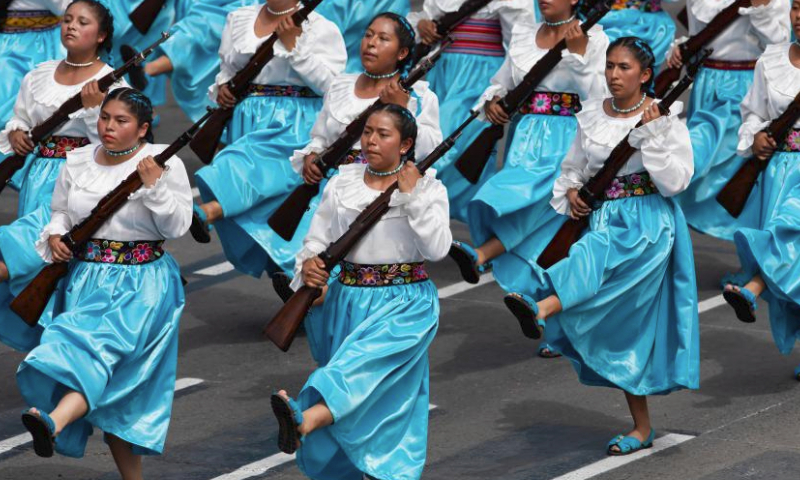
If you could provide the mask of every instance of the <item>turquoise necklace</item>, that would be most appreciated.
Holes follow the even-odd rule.
[[[387,172],[383,172],[377,171],[371,168],[371,166],[367,165],[366,169],[368,173],[374,176],[381,177],[385,177],[393,175],[399,173],[403,166],[402,160],[399,165],[394,170]]]
[[[129,149],[122,151],[113,151],[108,149],[104,147],[105,153],[111,157],[120,157],[128,155],[135,152],[142,146],[142,142],[139,142],[138,144]]]
[[[371,74],[370,72],[364,71],[364,75],[371,79],[375,80],[391,78],[395,76],[399,71],[399,69],[398,69],[393,72],[386,74]]]

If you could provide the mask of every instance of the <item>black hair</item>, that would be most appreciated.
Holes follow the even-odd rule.
[[[154,137],[152,132],[153,114],[153,107],[150,99],[138,90],[127,87],[111,90],[102,103],[103,108],[110,100],[117,100],[126,104],[130,111],[137,119],[138,125],[148,124],[148,129],[144,139],[149,143],[154,143]]]
[[[373,110],[370,116],[380,113],[388,113],[393,117],[395,125],[401,134],[401,140],[412,139],[412,145],[408,152],[401,156],[401,162],[411,161],[415,163],[415,152],[418,129],[416,119],[412,113],[407,109],[395,104],[382,104]]]
[[[386,18],[392,20],[395,24],[395,33],[399,40],[400,49],[406,48],[408,52],[407,56],[396,65],[402,76],[406,76],[413,66],[413,53],[416,42],[416,34],[413,28],[406,18],[393,12],[384,12],[378,14],[370,21],[370,25],[380,18]]]
[[[99,32],[107,36],[98,48],[98,53],[103,50],[108,53],[112,52],[114,31],[114,20],[113,16],[108,8],[100,2],[96,0],[74,0],[68,5],[67,10],[73,5],[80,3],[86,4],[94,13],[99,24]]]
[[[621,37],[612,42],[607,49],[607,55],[616,48],[623,47],[628,49],[638,61],[643,71],[649,68],[651,72],[650,80],[641,86],[641,91],[654,99],[655,93],[654,87],[655,83],[655,56],[651,47],[644,41],[637,37],[627,36],[629,37]]]

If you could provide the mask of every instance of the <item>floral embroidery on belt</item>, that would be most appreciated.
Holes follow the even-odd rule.
[[[246,96],[257,97],[289,97],[312,98],[319,98],[320,96],[309,87],[301,86],[288,86],[274,85],[250,84],[247,90]]]
[[[662,11],[661,0],[615,0],[611,8],[613,10],[634,9],[646,12],[657,12]]]
[[[535,92],[531,97],[529,102],[524,105],[520,110],[520,114],[526,115],[529,114],[573,116],[582,110],[579,95],[573,93],[559,92]]]
[[[124,242],[100,239],[93,239],[86,242],[85,246],[80,250],[76,256],[81,261],[93,263],[101,263],[125,265],[141,265],[154,262],[162,257],[163,253],[163,241],[130,241]]]
[[[360,286],[371,287],[409,284],[428,280],[429,276],[426,270],[424,262],[412,263],[405,263],[374,265],[355,264],[348,262],[342,262],[342,267],[338,278],[341,283],[350,286]]]
[[[85,146],[90,143],[89,139],[84,137],[52,136],[40,142],[38,149],[40,157],[49,158],[66,158],[67,154],[74,150]]]
[[[619,177],[614,179],[611,186],[605,191],[604,200],[614,200],[637,196],[649,195],[659,193],[648,172],[641,172]]]
[[[780,148],[781,151],[786,152],[800,152],[800,129],[792,128],[786,136],[785,139]]]

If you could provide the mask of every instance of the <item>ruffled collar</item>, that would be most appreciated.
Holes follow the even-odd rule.
[[[508,50],[509,57],[516,68],[524,72],[528,72],[549,50],[540,48],[536,41],[536,37],[538,32],[544,23],[532,23],[522,22],[514,25],[512,32],[512,38]],[[597,24],[589,30],[590,34],[589,42],[591,42],[600,37],[600,35],[592,35],[603,31],[602,25]]]
[[[377,101],[378,97],[365,99],[355,96],[355,83],[361,74],[355,73],[344,73],[335,77],[325,96],[326,107],[334,119],[341,124],[348,124],[367,108]],[[419,117],[421,105],[420,100],[427,94],[428,83],[424,81],[417,81],[412,88],[411,100],[408,105],[409,110]]]
[[[589,140],[593,143],[612,148],[616,146],[641,118],[641,114],[632,117],[622,118],[612,117],[605,113],[603,106],[604,99],[592,99],[582,102],[582,111],[576,115],[583,137]],[[671,116],[678,116],[683,110],[683,102],[675,101],[670,109]]]
[[[800,69],[797,69],[791,62],[789,58],[789,49],[792,43],[785,43],[781,44],[772,44],[768,46],[758,61],[763,64],[763,69],[769,88],[773,89],[782,94],[791,97],[795,97],[800,91]]]
[[[366,168],[366,164],[353,164],[340,167],[334,186],[334,194],[336,198],[336,204],[350,210],[361,212],[371,204],[382,193],[367,186],[364,180],[364,176]],[[400,208],[393,208],[401,204],[399,200],[401,193],[397,190],[392,196],[390,203],[391,208],[383,218],[393,218],[407,216],[406,212]],[[424,191],[435,181],[435,173],[434,169],[429,169],[424,177],[420,179],[415,190]]]
[[[255,32],[255,23],[263,7],[262,3],[257,4],[240,8],[231,13],[231,34],[233,42],[233,48],[237,54],[250,55],[254,54],[257,50],[270,36],[258,37]],[[303,29],[309,31],[313,30],[313,26],[319,15],[315,12],[311,12],[307,20],[308,24]]]
[[[164,150],[165,146],[148,144],[143,147],[134,157],[122,164],[113,166],[107,166],[98,164],[95,159],[98,151],[103,145],[93,144],[72,151],[67,154],[67,160],[64,167],[68,170],[73,185],[82,190],[95,193],[102,193],[108,190],[108,186],[100,179],[112,172],[115,178],[128,175],[133,172],[140,161],[148,155],[154,155]]]
[[[710,22],[717,14],[727,7],[732,4],[735,0],[692,0],[690,7],[691,12],[696,19],[706,24]]]
[[[30,82],[32,97],[35,102],[48,107],[58,108],[71,97],[80,92],[84,84],[92,80],[96,80],[114,71],[110,66],[104,65],[102,69],[92,77],[83,83],[75,85],[64,85],[56,82],[54,75],[57,68],[61,62],[60,60],[51,60],[39,64],[34,70],[30,72]]]

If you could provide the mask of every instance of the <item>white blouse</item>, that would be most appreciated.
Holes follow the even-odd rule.
[[[363,99],[355,95],[355,84],[360,74],[341,74],[334,79],[329,90],[325,93],[323,107],[311,131],[311,142],[304,149],[294,152],[291,161],[296,172],[302,173],[304,157],[311,153],[319,153],[332,144],[353,120],[376,101],[378,97]],[[417,159],[422,159],[434,150],[443,140],[439,119],[439,107],[438,98],[425,81],[418,81],[414,85],[407,109],[417,118],[418,134],[415,148]],[[360,137],[354,144],[353,149],[360,150]]]
[[[27,11],[48,10],[57,15],[61,16],[72,1],[73,0],[13,0],[9,6],[9,11]]]
[[[790,38],[789,12],[790,8],[790,0],[771,0],[767,5],[739,9],[740,17],[731,24],[710,43],[709,47],[715,49],[711,55],[713,59],[728,61],[751,61],[757,59],[769,44],[788,42]],[[726,7],[732,4],[735,0],[688,0],[689,35],[694,35],[706,27],[711,20]],[[683,43],[688,37],[676,39],[675,44]]]
[[[555,182],[551,204],[556,211],[566,216],[570,209],[566,193],[569,188],[579,188],[601,168],[616,145],[630,132],[629,142],[637,151],[620,171],[618,176],[647,171],[662,196],[669,197],[679,194],[687,188],[694,171],[693,153],[689,132],[685,124],[677,118],[684,106],[679,102],[672,103],[671,115],[661,117],[631,131],[641,118],[641,114],[627,118],[612,117],[604,112],[602,99],[597,99],[583,104],[583,110],[576,115],[579,127],[575,140],[561,165],[561,175]]]
[[[80,94],[83,85],[93,80],[97,80],[114,71],[107,64],[95,75],[81,84],[67,86],[56,82],[54,74],[61,60],[51,60],[40,64],[23,78],[14,108],[14,114],[0,134],[0,153],[7,155],[14,153],[8,138],[9,133],[15,130],[29,131],[49,118],[64,103],[76,94]],[[65,123],[55,131],[54,135],[89,138],[92,143],[99,143],[97,124],[100,112],[100,106],[89,109],[81,109],[70,116],[70,120]],[[119,80],[110,90],[128,85],[124,80]]]
[[[266,85],[284,85],[307,86],[320,95],[326,93],[329,84],[334,77],[345,69],[347,58],[346,46],[342,35],[335,24],[313,11],[306,22],[302,25],[303,33],[297,40],[294,50],[288,52],[279,39],[276,43],[274,50],[275,56],[261,71],[252,83]],[[257,19],[263,5],[259,4],[237,9],[228,15],[222,36],[219,52],[221,68],[214,85],[209,88],[209,96],[214,103],[217,99],[219,86],[231,80],[239,70],[245,67],[257,50],[270,36],[257,37],[254,28]]]
[[[584,55],[573,54],[566,49],[562,52],[562,59],[536,88],[541,91],[578,93],[582,101],[596,97],[604,97],[608,92],[604,76],[606,57],[609,40],[600,25],[596,25],[589,30],[589,41]],[[531,69],[549,50],[540,48],[536,41],[536,34],[544,24],[518,24],[514,28],[508,54],[502,66],[492,79],[491,84],[484,93],[475,108],[483,108],[486,102],[492,100],[495,96],[502,97],[522,82],[525,76]]]
[[[130,196],[128,202],[109,219],[95,234],[95,238],[119,241],[154,241],[178,238],[187,232],[191,224],[193,200],[188,176],[183,163],[178,157],[172,157],[167,163],[167,168],[152,188],[142,187]],[[166,149],[168,145],[154,145],[146,144],[133,158],[119,165],[109,166],[97,164],[95,157],[100,145],[90,145],[70,152],[58,178],[51,202],[52,214],[50,223],[44,228],[36,245],[37,252],[46,262],[53,262],[48,240],[51,235],[62,235],[88,216],[100,200],[136,170],[140,161],[149,155],[156,155]]]
[[[533,3],[529,0],[493,0],[471,17],[471,18],[486,20],[499,20],[502,28],[504,45],[507,49],[511,41],[513,27],[517,24],[527,23],[531,25],[535,23]],[[419,37],[418,25],[420,20],[436,20],[448,13],[456,12],[465,2],[465,0],[424,0],[422,11],[410,13],[407,17]]]
[[[739,141],[736,152],[741,156],[752,156],[752,146],[755,134],[762,130],[783,113],[789,105],[800,92],[800,70],[793,65],[789,58],[790,42],[778,45],[769,45],[758,61],[754,73],[754,81],[741,104],[741,115],[743,122],[739,131]],[[800,120],[794,126],[800,129]]]
[[[390,203],[391,208],[346,257],[347,262],[362,264],[383,264],[420,262],[424,260],[437,261],[443,259],[448,253],[452,240],[449,224],[449,204],[446,190],[433,169],[429,169],[410,193],[393,192]],[[339,175],[333,177],[325,188],[322,200],[312,219],[309,231],[304,241],[304,248],[298,253],[292,289],[297,290],[303,283],[301,271],[303,262],[323,252],[329,244],[339,239],[347,230],[356,217],[382,193],[367,186],[364,180],[366,164],[353,164],[341,167]]]

